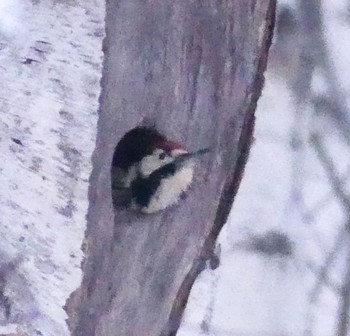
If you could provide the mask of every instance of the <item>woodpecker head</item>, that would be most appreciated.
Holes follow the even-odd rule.
[[[166,142],[166,138],[153,128],[145,127],[138,127],[131,130],[125,134],[116,147],[114,152],[111,171],[112,177],[112,189],[117,190],[129,188],[132,182],[138,176],[137,168],[144,157],[152,153],[158,143]]]
[[[154,143],[149,153],[143,157],[140,162],[139,169],[140,174],[144,177],[148,177],[151,173],[164,166],[175,161],[176,158],[182,154],[187,153],[183,146],[178,143],[164,139],[157,139]]]
[[[169,150],[163,148],[157,147],[152,152],[141,160],[138,171],[140,176],[132,184],[133,204],[134,208],[138,209],[145,213],[151,214],[163,210],[179,201],[185,193],[192,182],[193,178],[195,162],[195,158],[207,153],[209,149],[205,149],[190,153],[185,150],[177,147]]]
[[[166,142],[167,147],[162,146],[156,147],[154,149],[150,154],[145,156],[141,161],[139,167],[139,172],[142,177],[148,177],[154,172],[163,167],[171,163],[171,167],[176,171],[180,170],[185,167],[188,168],[193,168],[196,158],[208,152],[208,149],[204,149],[194,152],[189,153],[179,145],[175,143],[171,142],[169,147],[169,142]]]
[[[166,142],[166,138],[160,134],[157,130],[147,127],[137,127],[125,134],[116,147],[114,152],[112,166],[120,169],[127,170],[133,165],[141,161],[146,155],[151,153],[157,145],[159,143]]]

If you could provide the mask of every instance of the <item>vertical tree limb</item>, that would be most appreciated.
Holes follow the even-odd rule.
[[[166,336],[175,335],[190,291],[205,259],[210,255],[218,234],[226,220],[239,185],[248,155],[254,128],[254,111],[263,86],[263,77],[274,24],[275,0],[217,1],[188,1],[174,2],[169,0],[133,1],[107,1],[106,36],[104,44],[105,56],[98,135],[93,163],[94,167],[90,182],[90,203],[85,249],[86,258],[83,266],[84,276],[81,288],[76,291],[67,305],[73,335],[161,335]],[[112,211],[110,183],[110,166],[114,147],[126,132],[143,122],[151,122],[168,137],[183,142],[190,150],[209,146],[213,151],[198,169],[193,187],[187,198],[177,206],[155,215],[146,216],[124,211]]]

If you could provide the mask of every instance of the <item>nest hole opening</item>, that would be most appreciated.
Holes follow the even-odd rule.
[[[158,139],[162,139],[163,137],[154,127],[138,126],[125,133],[124,135],[115,147],[111,168],[111,184],[113,204],[115,208],[125,208],[129,206],[131,201],[131,196],[130,184],[135,177],[137,165],[144,156],[150,154],[152,149],[152,144]]]

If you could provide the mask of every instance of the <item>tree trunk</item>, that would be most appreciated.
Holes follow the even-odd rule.
[[[98,132],[90,184],[88,226],[83,246],[86,258],[83,267],[84,277],[80,289],[76,290],[67,304],[72,333],[76,335],[171,335],[176,333],[189,292],[196,277],[212,253],[216,238],[227,217],[243,171],[252,137],[255,106],[261,91],[268,48],[271,41],[275,4],[274,0],[222,2],[185,1],[174,3],[169,0],[146,2],[131,1],[107,2],[105,58]],[[99,44],[103,35],[102,19],[103,5],[94,1],[40,2],[25,2],[20,22],[24,25],[20,51],[10,49],[10,42],[1,43],[2,58],[1,123],[1,219],[0,320],[2,334],[67,335],[62,304],[79,282],[80,244],[84,230],[85,198],[88,182],[90,149],[94,139],[94,126],[100,64]],[[209,146],[212,150],[197,171],[196,180],[186,199],[177,206],[157,215],[143,216],[125,211],[112,212],[110,183],[110,166],[114,147],[126,131],[142,123],[152,123],[170,138],[185,143],[188,149],[196,149]],[[46,17],[43,23],[36,18]]]
[[[76,336],[104,335],[175,335],[192,285],[204,264],[211,254],[218,234],[226,220],[241,178],[252,140],[255,107],[263,85],[263,77],[273,29],[275,6],[275,0],[180,1],[174,2],[169,0],[131,1],[107,1],[106,36],[104,43],[105,56],[96,148],[93,157],[93,170],[90,182],[88,222],[84,246],[83,280],[81,286],[71,297],[67,305],[70,328]],[[155,215],[142,215],[123,210],[112,210],[110,168],[114,147],[125,133],[136,126],[151,123],[169,138],[182,142],[190,149],[210,147],[211,151],[197,170],[195,181],[186,199],[177,206]]]

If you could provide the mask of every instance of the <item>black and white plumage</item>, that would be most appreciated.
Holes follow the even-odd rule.
[[[141,212],[150,214],[163,210],[179,201],[181,197],[190,185],[193,179],[195,162],[195,158],[209,151],[207,150],[202,150],[192,153],[188,153],[180,144],[168,140],[157,132],[153,130],[142,128],[138,128],[134,130],[134,135],[138,135],[142,134],[144,140],[138,143],[137,138],[133,138],[133,142],[129,149],[135,149],[134,153],[127,152],[120,162],[116,162],[117,168],[125,174],[117,176],[121,181],[117,187],[132,208]],[[119,151],[114,157],[120,157],[122,152],[119,147]],[[134,142],[139,144],[134,146]],[[128,161],[128,165],[124,164]]]
[[[136,166],[145,156],[151,154],[154,149],[158,144],[166,141],[165,137],[161,135],[158,131],[152,128],[144,127],[137,127],[125,134],[125,135],[118,144],[114,152],[112,163],[112,179],[114,188],[129,188],[132,180],[136,178]]]
[[[181,196],[188,188],[193,180],[194,168],[194,161],[189,159],[187,160],[180,160],[183,154],[188,153],[183,150],[174,150],[168,154],[161,149],[157,149],[150,155],[145,157],[141,163],[139,173],[137,177],[131,185],[133,207],[139,209],[145,213],[154,213],[162,210],[176,203],[180,200]]]

